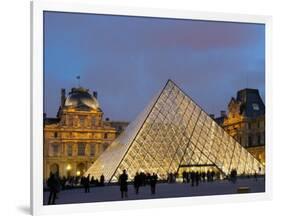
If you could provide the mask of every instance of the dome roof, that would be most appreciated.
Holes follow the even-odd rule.
[[[80,87],[78,88],[72,88],[71,92],[70,92],[65,101],[65,104],[63,104],[67,107],[77,107],[75,108],[83,107],[87,106],[86,107],[94,109],[98,109],[99,108],[99,104],[96,98],[91,95],[88,91],[88,89],[85,89]]]

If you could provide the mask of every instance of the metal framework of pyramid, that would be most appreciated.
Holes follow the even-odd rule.
[[[107,182],[115,182],[124,169],[128,172],[129,179],[133,179],[135,173],[140,171],[152,173],[157,173],[160,179],[166,179],[169,172],[177,172],[182,165],[213,165],[225,175],[229,175],[232,169],[236,169],[238,174],[253,174],[257,172],[264,174],[265,170],[264,166],[222,128],[187,95],[172,81],[169,79],[164,88],[155,97],[145,109],[126,129],[99,157],[88,170],[85,175],[91,175],[97,177],[104,175]]]

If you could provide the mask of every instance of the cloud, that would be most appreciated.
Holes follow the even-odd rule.
[[[173,79],[208,112],[218,113],[221,109],[225,109],[230,97],[235,96],[236,91],[246,86],[246,74],[248,74],[251,86],[264,92],[264,25],[218,22],[183,20],[159,19],[134,17],[52,13],[46,16],[45,55],[46,93],[48,97],[47,111],[50,115],[54,115],[54,111],[58,108],[60,88],[70,88],[75,85],[75,78],[77,74],[81,74],[81,84],[88,88],[99,91],[99,99],[106,116],[114,119],[132,120],[144,107],[158,90],[162,88],[168,78]]]
[[[222,22],[199,21],[195,21],[180,21],[175,24],[171,24],[168,28],[164,28],[164,30],[158,34],[161,37],[154,38],[154,42],[160,46],[167,44],[171,46],[181,46],[188,47],[192,49],[204,50],[209,49],[216,48],[228,48],[251,44],[252,43],[257,41],[259,36],[257,33],[260,27],[259,25],[251,24],[232,23]]]

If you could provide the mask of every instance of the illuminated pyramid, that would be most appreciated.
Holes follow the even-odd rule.
[[[85,175],[89,174],[95,177],[98,177],[103,174],[106,181],[115,182],[124,169],[126,169],[130,180],[134,178],[135,173],[140,171],[152,173],[157,173],[160,179],[166,179],[169,172],[178,172],[180,167],[205,166],[213,166],[223,174],[228,176],[232,169],[236,169],[238,174],[254,174],[255,172],[264,174],[265,170],[263,165],[257,160],[233,138],[226,132],[199,106],[188,96],[172,81],[170,79],[162,90],[151,102],[146,108],[106,150],[93,164],[88,170]]]

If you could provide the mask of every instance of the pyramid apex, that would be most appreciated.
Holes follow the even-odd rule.
[[[171,83],[175,84],[175,82],[171,79],[169,79],[168,78],[167,83],[171,82]]]

